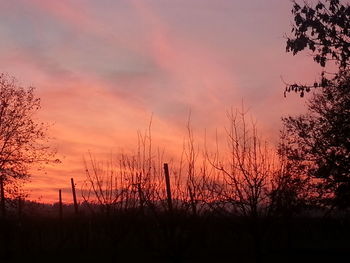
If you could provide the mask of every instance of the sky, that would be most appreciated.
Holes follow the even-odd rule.
[[[243,103],[249,114],[257,122],[262,134],[273,143],[277,143],[282,116],[296,114],[303,111],[305,100],[293,94],[283,98],[284,85],[282,79],[287,82],[314,82],[319,71],[309,54],[303,53],[294,57],[285,51],[286,36],[290,34],[293,18],[291,13],[292,3],[288,0],[252,0],[248,1],[230,0],[60,0],[0,0],[0,72],[14,76],[22,86],[34,86],[38,97],[42,99],[42,107],[38,118],[50,124],[51,142],[57,149],[61,164],[46,168],[44,172],[34,170],[30,181],[26,186],[31,199],[48,202],[57,201],[58,189],[63,189],[65,201],[71,202],[69,191],[70,178],[74,177],[79,188],[85,179],[83,158],[90,152],[97,157],[134,149],[137,143],[137,132],[146,130],[152,117],[152,135],[156,143],[173,154],[181,147],[186,130],[186,124],[190,114],[192,127],[198,136],[224,126],[226,121],[225,112],[231,108],[240,108]]]

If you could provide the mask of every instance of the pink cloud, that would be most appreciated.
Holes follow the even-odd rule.
[[[93,2],[73,1],[34,0],[29,2],[39,14],[37,26],[31,36],[39,43],[38,47],[21,39],[15,25],[11,24],[9,30],[15,33],[3,36],[10,43],[2,50],[0,64],[1,68],[19,77],[21,81],[38,87],[37,91],[43,102],[43,109],[39,116],[47,122],[54,123],[51,132],[64,164],[48,167],[46,175],[33,170],[32,182],[28,186],[34,199],[43,194],[43,200],[56,201],[58,189],[68,187],[70,177],[74,177],[79,186],[84,180],[84,169],[82,158],[89,150],[102,159],[112,152],[126,151],[132,152],[137,145],[137,130],[146,130],[153,112],[153,132],[154,144],[166,149],[169,160],[182,151],[186,122],[190,111],[198,143],[202,145],[205,129],[209,138],[215,138],[215,129],[220,127],[220,136],[226,123],[225,111],[231,107],[240,107],[243,100],[253,119],[257,119],[264,135],[276,138],[280,117],[283,113],[300,112],[302,102],[297,98],[283,99],[283,85],[279,76],[285,74],[289,80],[299,79],[308,81],[314,78],[315,67],[308,57],[296,58],[284,54],[283,32],[279,31],[286,13],[276,10],[276,21],[250,6],[255,3],[245,3],[245,8],[241,10],[231,9],[240,4],[221,1],[219,5],[206,1],[204,6],[201,1],[180,1],[178,8],[183,11],[180,16],[193,24],[190,30],[186,28],[171,8],[177,2],[140,1],[136,0],[123,2],[128,7],[125,14],[115,8],[116,16],[112,17],[115,6],[109,7],[112,11],[104,16],[95,11]],[[53,21],[65,27],[71,34],[55,35],[55,27],[49,32],[60,40],[53,44],[42,38],[44,21]],[[271,27],[258,32],[261,25],[264,21]],[[249,10],[251,18],[243,17]],[[288,32],[288,22],[285,28]]]

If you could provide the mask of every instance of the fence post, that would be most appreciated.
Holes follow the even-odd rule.
[[[6,214],[5,194],[4,191],[4,176],[2,175],[0,175],[0,196],[1,200],[0,204],[1,208],[1,214],[4,218]]]
[[[164,170],[166,186],[167,197],[168,209],[170,213],[173,209],[172,200],[171,192],[170,181],[168,165],[167,163],[164,163]]]
[[[76,196],[75,186],[73,178],[71,178],[71,182],[72,190],[74,205],[75,214],[78,214],[78,206]]]
[[[63,216],[63,212],[62,197],[62,192],[60,188],[59,190],[59,220],[62,221]]]
[[[18,218],[21,219],[22,217],[22,200],[21,196],[18,196]]]

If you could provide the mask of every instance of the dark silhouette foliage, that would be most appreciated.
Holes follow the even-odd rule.
[[[214,211],[197,215],[181,210],[176,209],[170,214],[166,211],[160,211],[156,214],[141,212],[140,208],[115,211],[108,214],[97,208],[96,213],[92,214],[82,206],[78,215],[74,214],[74,205],[64,205],[64,215],[62,219],[57,218],[58,207],[54,205],[45,205],[27,201],[24,205],[23,217],[19,217],[14,214],[5,219],[0,217],[0,245],[1,249],[0,262],[48,262],[69,262],[73,260],[77,262],[282,262],[295,262],[301,258],[305,259],[311,262],[345,262],[349,252],[350,223],[348,218],[334,218],[294,217],[287,225],[285,221],[269,217],[256,219],[256,224],[267,233],[261,237],[261,256],[256,258],[255,240],[251,237],[252,223],[248,216],[228,216],[219,215]]]
[[[317,63],[324,69],[329,62],[333,62],[339,70],[338,72],[328,73],[324,70],[319,81],[311,85],[288,84],[286,88],[286,92],[294,91],[299,92],[302,98],[305,92],[309,92],[312,88],[325,87],[332,85],[333,77],[337,78],[343,71],[347,71],[350,65],[350,7],[348,3],[344,4],[337,0],[324,0],[318,2],[312,6],[305,2],[301,5],[294,1],[294,5],[292,11],[295,23],[291,29],[293,36],[287,38],[286,50],[294,55],[304,50],[308,50],[312,52],[313,59]]]
[[[318,193],[322,195],[322,200],[341,208],[350,207],[350,141],[349,137],[350,131],[350,75],[344,74],[338,77],[334,84],[328,87],[323,87],[310,98],[308,102],[308,109],[307,113],[299,116],[283,118],[283,122],[287,133],[286,146],[288,158],[296,165],[299,173],[304,174],[316,179],[314,182]]]
[[[326,0],[317,2],[313,7],[305,2],[302,6],[295,2],[292,11],[294,16],[295,24],[291,30],[295,37],[287,39],[287,52],[293,52],[293,56],[303,50],[307,49],[312,51],[314,61],[324,68],[332,61],[337,70],[330,79],[328,74],[323,71],[319,82],[315,82],[312,86],[294,84],[287,85],[286,92],[294,91],[300,92],[300,96],[304,96],[304,92],[308,92],[313,88],[317,88],[307,102],[307,113],[298,116],[283,118],[286,139],[283,146],[288,159],[291,165],[293,173],[302,176],[306,176],[309,197],[318,203],[331,207],[346,208],[350,206],[350,141],[349,137],[350,131],[350,96],[349,92],[350,78],[349,70],[350,44],[350,6],[338,0]]]
[[[33,164],[40,163],[44,163],[53,161],[54,152],[47,144],[48,137],[46,132],[47,125],[37,120],[35,115],[40,109],[40,99],[35,96],[33,87],[27,88],[19,86],[15,79],[0,73],[0,175],[2,183],[9,185],[10,182],[19,179],[26,179],[29,175],[29,170]],[[12,189],[5,189],[10,193]],[[2,207],[4,201],[2,197]]]

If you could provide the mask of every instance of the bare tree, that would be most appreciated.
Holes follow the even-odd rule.
[[[269,144],[259,135],[256,123],[253,121],[247,121],[246,116],[243,106],[241,111],[237,110],[232,110],[227,112],[228,124],[225,137],[227,146],[225,152],[219,150],[214,154],[207,154],[208,160],[219,173],[215,180],[210,182],[210,186],[213,193],[214,202],[211,202],[213,210],[225,215],[232,216],[242,216],[247,220],[254,247],[256,260],[259,261],[261,258],[263,239],[265,236],[267,229],[266,225],[268,221],[264,220],[273,212],[278,192],[279,196],[287,190],[281,188],[282,184],[287,187],[289,182],[289,178],[285,176],[281,176],[282,168],[280,160],[275,147]]]
[[[122,153],[116,156],[111,155],[111,159],[107,161],[97,160],[89,153],[89,160],[84,160],[86,175],[86,180],[82,188],[82,196],[86,203],[93,203],[97,204],[108,212],[112,209],[115,210],[140,209],[143,213],[145,208],[153,209],[155,202],[163,200],[165,195],[162,188],[162,154],[159,150],[155,151],[152,147],[151,126],[151,120],[148,129],[145,133],[138,132],[138,143],[136,153],[132,154]]]
[[[245,117],[246,113],[244,111],[240,112],[231,110],[227,115],[229,121],[229,125],[226,129],[226,135],[228,150],[228,154],[224,154],[222,159],[215,155],[214,161],[208,157],[210,162],[217,170],[221,172],[221,177],[217,178],[214,189],[218,194],[218,200],[225,202],[230,206],[227,208],[236,213],[241,215],[255,218],[266,213],[269,205],[269,195],[271,188],[271,183],[277,169],[274,150],[264,141],[259,136],[255,123],[248,124]]]
[[[46,163],[52,161],[55,153],[47,144],[48,139],[47,132],[47,125],[37,120],[35,115],[40,109],[40,99],[35,96],[33,87],[25,88],[20,86],[15,79],[0,73],[0,174],[3,185],[12,180],[24,179],[29,177],[29,168],[38,163]],[[4,200],[2,200],[2,206],[5,205]]]

